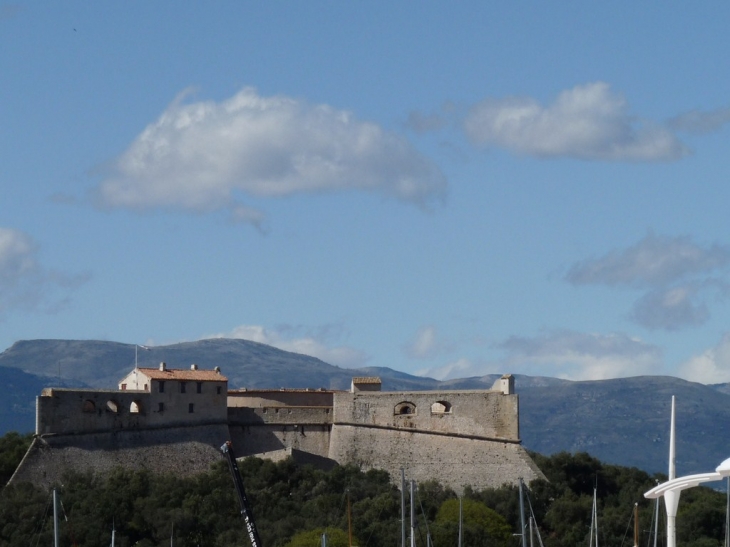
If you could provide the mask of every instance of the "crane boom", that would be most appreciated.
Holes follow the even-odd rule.
[[[233,479],[234,485],[238,495],[241,506],[241,512],[252,547],[262,547],[262,546],[254,520],[253,515],[246,496],[244,487],[233,450],[231,441],[227,441],[219,448],[228,461],[229,469]]]

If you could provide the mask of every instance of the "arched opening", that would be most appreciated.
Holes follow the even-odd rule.
[[[416,407],[414,403],[408,402],[401,402],[396,405],[394,409],[394,415],[412,415],[416,413]]]
[[[93,413],[97,410],[96,409],[95,403],[91,400],[85,400],[83,404],[83,412],[88,413]]]
[[[451,413],[451,404],[447,401],[437,401],[431,405],[431,414],[442,414]]]
[[[141,413],[142,409],[141,404],[137,401],[136,400],[131,403],[130,408],[130,413],[136,414],[137,413]]]
[[[119,406],[117,402],[113,400],[108,400],[106,404],[106,407],[107,411],[117,414],[119,411]]]

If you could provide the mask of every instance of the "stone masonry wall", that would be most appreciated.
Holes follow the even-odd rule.
[[[13,483],[28,481],[45,488],[60,483],[65,473],[71,471],[84,473],[91,472],[105,474],[118,467],[135,470],[147,469],[157,473],[173,473],[177,475],[189,476],[208,470],[212,464],[224,459],[219,449],[229,437],[228,427],[224,424],[173,428],[138,430],[124,430],[111,432],[70,435],[49,435],[35,438],[31,447],[11,479]]]
[[[522,446],[515,442],[500,442],[470,438],[430,434],[413,431],[373,428],[336,424],[332,430],[329,458],[342,464],[353,463],[364,469],[377,468],[389,472],[393,480],[399,480],[401,469],[405,469],[406,477],[417,481],[436,480],[460,493],[466,484],[478,489],[516,483],[518,478],[522,478],[527,482],[543,476]]]
[[[361,425],[444,433],[515,441],[519,441],[518,399],[517,395],[505,395],[499,391],[474,391],[377,392],[334,393],[334,424]]]
[[[330,407],[279,407],[247,408],[235,407],[228,410],[231,438],[237,455],[244,456],[253,455],[285,449],[295,449],[308,452],[325,458],[329,451],[332,411]]]

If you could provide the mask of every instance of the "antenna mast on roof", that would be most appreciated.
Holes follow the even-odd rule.
[[[147,346],[135,344],[135,372],[138,368],[138,348],[142,348],[143,350],[150,351],[150,348],[146,347]]]

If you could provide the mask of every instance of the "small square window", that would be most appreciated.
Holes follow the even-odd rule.
[[[122,384],[121,385],[121,390],[126,390],[127,386],[127,385],[128,384],[124,383]]]

